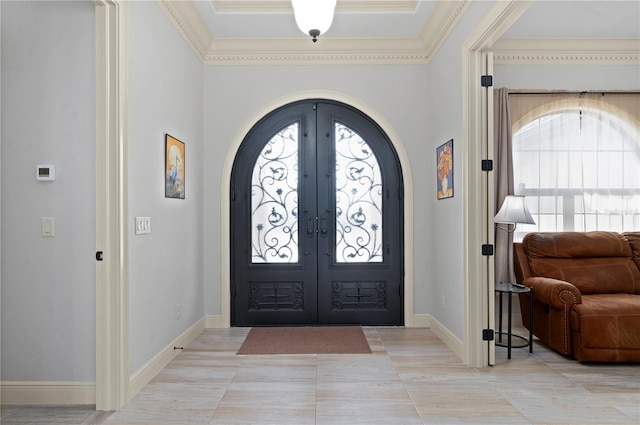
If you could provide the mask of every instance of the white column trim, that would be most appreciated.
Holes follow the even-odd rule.
[[[483,102],[486,106],[486,158],[495,159],[495,155],[493,143],[494,137],[494,91],[493,87],[487,87],[485,94],[485,98]],[[487,175],[485,181],[487,192],[486,200],[488,225],[487,242],[495,247],[495,240],[493,216],[495,201],[495,188],[494,190],[495,173],[483,173]],[[492,259],[488,268],[487,284],[488,322],[487,329],[495,329],[495,263]],[[494,58],[492,52],[486,52],[483,56],[483,66],[485,75],[493,75],[494,70],[493,65]],[[495,339],[488,342],[488,365],[495,365]]]
[[[408,154],[400,137],[388,121],[380,114],[368,105],[356,99],[342,93],[323,90],[317,90],[294,93],[274,101],[257,111],[250,119],[246,121],[236,134],[226,155],[222,171],[222,179],[220,191],[221,219],[221,315],[221,326],[230,327],[230,205],[229,192],[233,163],[237,152],[244,137],[255,124],[268,113],[282,106],[296,101],[308,99],[325,99],[339,101],[354,107],[371,117],[385,132],[391,141],[398,155],[402,171],[404,183],[404,247],[405,265],[404,288],[404,318],[405,326],[414,327],[414,235],[414,208],[412,172]]]
[[[493,217],[488,217],[488,207],[487,176],[480,170],[480,163],[486,153],[486,145],[487,107],[480,81],[480,77],[484,72],[482,56],[498,39],[526,10],[533,2],[531,1],[512,0],[498,2],[465,41],[462,48],[463,136],[463,165],[465,176],[463,183],[463,191],[465,195],[463,206],[463,244],[464,260],[463,264],[464,322],[464,362],[473,367],[486,367],[490,360],[488,343],[482,340],[482,330],[490,327],[489,318],[494,312],[488,298],[490,270],[493,266],[493,258],[481,255],[481,245],[488,242],[488,228],[493,225]]]
[[[128,182],[127,174],[128,118],[128,103],[129,19],[127,2],[120,2],[116,0],[95,0],[96,22],[96,251],[102,251],[104,261],[96,261],[96,372],[95,401],[97,410],[117,410],[127,402],[129,366],[129,298],[128,265]]]

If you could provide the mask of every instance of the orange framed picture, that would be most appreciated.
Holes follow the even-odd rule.
[[[179,140],[167,134],[165,136],[165,197],[170,198],[174,198],[185,199],[185,144]]]
[[[453,138],[436,149],[437,163],[437,199],[443,199],[453,197],[454,182],[453,169]]]

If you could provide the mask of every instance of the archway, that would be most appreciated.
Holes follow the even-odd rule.
[[[229,190],[234,159],[244,138],[258,121],[270,112],[290,103],[310,99],[324,99],[337,101],[351,106],[361,111],[377,123],[389,138],[398,155],[398,160],[403,171],[404,181],[404,193],[403,202],[404,216],[403,247],[405,264],[404,285],[404,324],[408,327],[414,326],[413,290],[414,286],[413,263],[414,259],[413,242],[414,225],[413,200],[413,185],[411,167],[406,150],[397,133],[382,115],[364,103],[341,93],[329,91],[307,91],[297,93],[275,100],[258,111],[239,129],[227,153],[222,172],[221,193],[221,242],[222,246],[221,263],[221,306],[219,326],[229,327],[231,322],[231,278],[229,245],[231,240],[230,229],[231,222]]]
[[[231,228],[232,326],[246,326],[288,324],[337,324],[402,325],[403,257],[402,172],[394,149],[386,135],[374,121],[360,111],[345,104],[323,99],[313,99],[289,104],[271,112],[257,123],[246,136],[237,154],[231,181]]]

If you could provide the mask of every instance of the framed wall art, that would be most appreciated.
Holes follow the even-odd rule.
[[[179,140],[167,134],[165,136],[165,197],[170,198],[174,198],[185,199],[185,144]]]
[[[453,167],[453,138],[437,148],[436,150],[437,164],[437,199],[443,199],[453,197],[454,182]]]

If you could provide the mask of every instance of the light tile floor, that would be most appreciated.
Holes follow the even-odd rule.
[[[640,424],[640,364],[582,364],[559,355],[536,342],[533,354],[522,348],[512,350],[512,360],[506,360],[506,348],[496,347],[496,366],[478,369],[466,367],[430,329],[375,327],[365,327],[365,334],[374,353],[339,355],[284,355],[242,356],[234,355],[250,329],[242,328],[206,330],[120,411],[109,414],[93,412],[91,406],[51,407],[35,407],[3,406],[2,424],[94,424],[115,425],[172,424],[191,425],[276,424],[315,425],[402,424]]]

